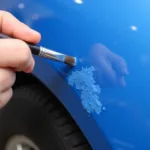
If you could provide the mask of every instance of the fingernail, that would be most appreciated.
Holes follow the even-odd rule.
[[[34,59],[33,58],[32,63],[29,68],[28,68],[23,72],[27,73],[31,73],[33,71],[35,63]]]
[[[31,67],[27,69],[26,68],[25,73],[31,73],[33,69]]]
[[[0,100],[0,109],[4,107],[5,104]]]
[[[33,32],[35,32],[33,33],[39,35],[41,34],[37,31],[33,29],[30,30]]]
[[[6,106],[10,99],[6,99],[4,100],[0,100],[0,109],[1,109]]]

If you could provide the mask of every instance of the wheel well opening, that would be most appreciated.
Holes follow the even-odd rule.
[[[55,121],[59,120],[60,119],[62,121],[61,128],[63,128],[63,130],[62,134],[65,130],[66,134],[64,140],[67,141],[66,138],[66,136],[68,140],[70,136],[70,139],[75,138],[75,139],[78,144],[74,145],[73,148],[76,149],[80,148],[83,150],[92,150],[91,146],[89,142],[85,136],[84,135],[80,128],[72,117],[68,111],[64,106],[50,90],[37,78],[32,74],[26,74],[22,72],[18,72],[16,76],[16,81],[13,87],[14,89],[19,87],[31,85],[32,88],[32,85],[40,85],[40,87],[44,87],[42,89],[44,89],[44,92],[48,93],[53,97],[51,100],[52,105],[57,107],[53,107],[49,112],[53,114],[55,117]],[[43,106],[45,107],[45,104],[48,104],[46,100],[45,102],[41,102],[44,104]],[[43,90],[39,90],[41,91]],[[68,130],[67,128],[68,126]],[[62,116],[63,115],[65,116]]]
[[[16,79],[15,83],[13,87],[14,88],[17,86],[29,84],[38,84],[36,83],[41,84],[43,84],[32,74],[28,74],[21,72],[17,72],[16,75]]]

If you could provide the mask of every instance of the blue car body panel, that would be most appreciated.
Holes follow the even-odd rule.
[[[31,0],[2,0],[0,3],[0,9],[6,10],[11,12],[19,19],[34,29],[38,30],[42,36],[40,45],[50,48],[69,55],[77,57],[77,64],[74,68],[61,63],[56,62],[35,56],[36,64],[33,74],[41,80],[57,97],[63,104],[78,124],[94,150],[108,150],[112,149],[117,150],[150,150],[150,60],[150,1],[146,0],[128,0],[122,1],[116,0],[112,1],[104,0],[96,0],[92,1],[88,0]]]

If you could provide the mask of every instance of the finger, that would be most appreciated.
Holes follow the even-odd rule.
[[[0,68],[0,93],[1,93],[6,90],[10,88],[10,86],[11,88],[14,83],[16,78],[16,75],[13,70],[6,68]]]
[[[39,42],[41,38],[41,36],[38,32],[33,30],[26,25],[21,22],[17,19],[10,13],[5,11],[0,11],[0,32],[1,32],[10,36],[15,37],[20,39],[31,43],[35,43],[35,44]]]
[[[31,72],[34,66],[34,59],[33,59],[31,51],[26,43],[20,40],[14,39],[1,39],[0,42],[0,67],[5,68],[11,67],[16,69],[16,71],[22,71],[26,72],[30,67],[30,70]]]
[[[10,88],[2,93],[0,93],[0,109],[4,107],[9,101],[12,97],[13,93],[12,88]]]
[[[106,58],[100,58],[99,63],[102,69],[102,71],[104,75],[111,83],[115,85],[116,83],[116,75],[110,64],[107,62]]]
[[[118,85],[122,86],[123,87],[127,86],[126,85],[125,79],[124,76],[117,75],[117,81]]]
[[[24,71],[25,73],[29,73],[32,72],[33,68],[34,70],[35,61],[32,59],[31,65],[26,69]]]
[[[125,61],[123,58],[113,53],[111,53],[110,52],[109,57],[112,63],[114,69],[118,72],[123,75],[128,75],[129,74],[126,62]]]

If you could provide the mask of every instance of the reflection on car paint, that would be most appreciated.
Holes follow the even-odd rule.
[[[133,25],[130,26],[131,30],[136,31],[138,30],[137,26]]]
[[[94,65],[89,67],[82,67],[82,69],[77,69],[74,71],[72,73],[69,77],[68,80],[69,85],[73,86],[78,90],[80,90],[80,96],[82,103],[83,107],[87,110],[88,113],[96,112],[94,113],[100,114],[102,110],[102,103],[100,100],[101,86],[103,87],[107,87],[114,86],[112,87],[120,86],[124,87],[126,84],[124,76],[128,75],[128,69],[125,60],[118,55],[112,52],[106,47],[102,44],[94,44],[90,52],[89,53],[89,57],[86,58],[88,63],[87,62],[87,66],[88,66],[89,63]],[[82,62],[81,61],[80,65],[82,66]]]
[[[18,8],[17,13],[21,13],[22,14],[21,18],[23,18],[23,22],[29,26],[32,27],[33,24],[35,20],[46,18],[50,18],[54,17],[54,13],[53,10],[52,10],[48,7],[47,7],[40,2],[39,1],[35,3],[34,1],[29,1],[31,2],[27,1],[29,0],[20,2],[20,0],[16,0],[12,1],[12,3],[10,3],[10,1],[6,0],[9,2],[2,2],[5,0],[2,0],[1,4],[0,9],[3,9],[10,12],[11,11]],[[34,9],[31,8],[34,7]]]
[[[24,3],[19,3],[18,6],[19,9],[24,9],[25,6]]]
[[[134,147],[136,146],[128,142],[119,140],[120,139],[114,139],[116,138],[112,139],[112,141],[116,146],[117,148],[118,146],[117,150],[124,150],[128,149],[129,150],[135,150],[136,148]]]
[[[90,52],[89,53],[89,60],[92,65],[96,68],[96,72],[95,74],[97,82],[102,86],[100,87],[118,87],[118,86],[122,87],[126,86],[125,77],[125,76],[129,75],[129,73],[126,61],[120,56],[116,54],[110,50],[104,45],[100,43],[93,45]]]
[[[82,4],[83,2],[83,0],[74,0],[74,2],[78,4]]]

